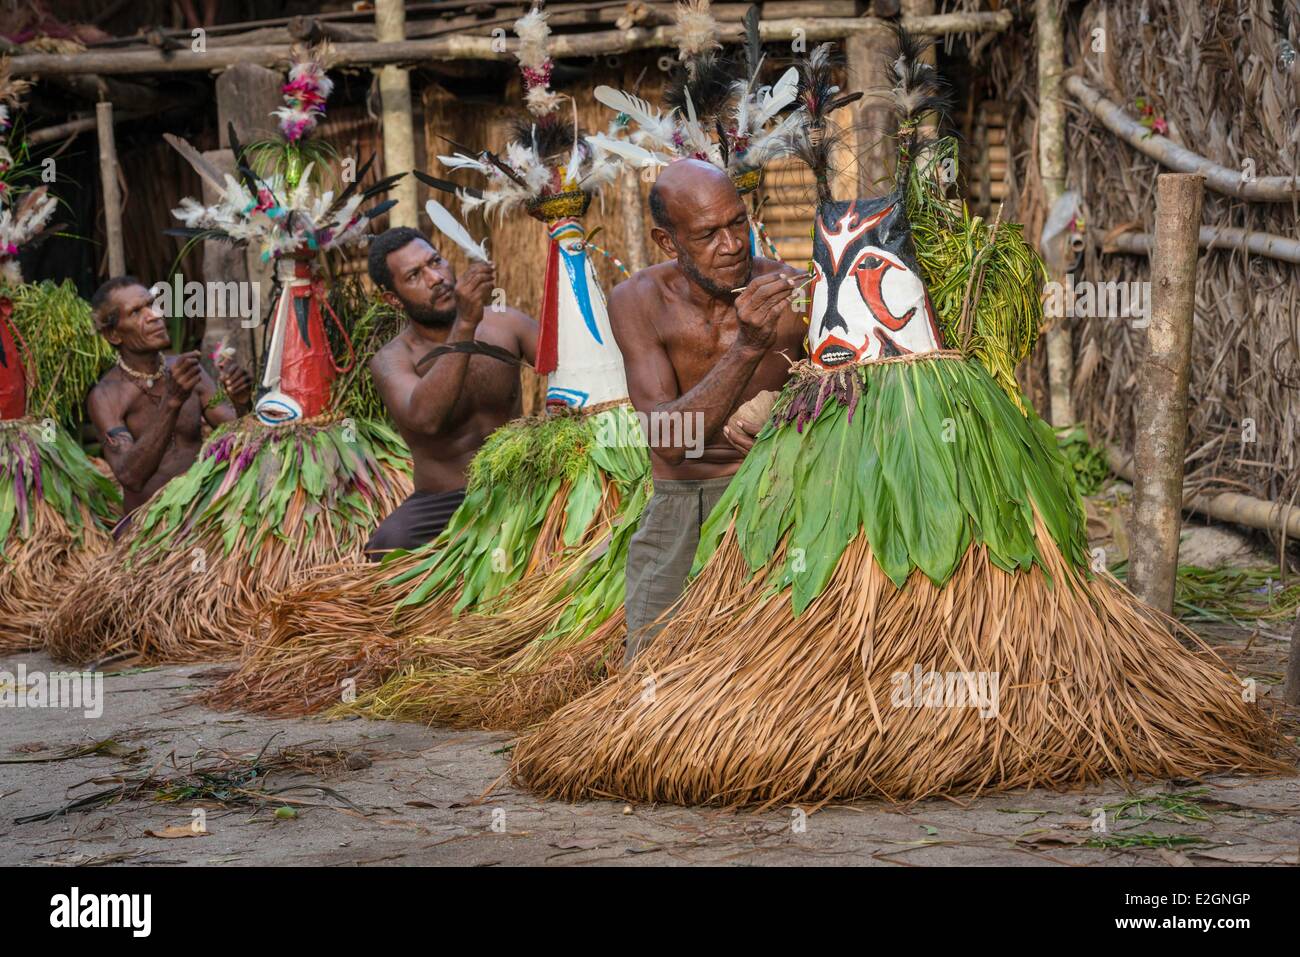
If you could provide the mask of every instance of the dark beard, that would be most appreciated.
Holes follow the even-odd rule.
[[[690,280],[715,298],[733,298],[732,287],[724,287],[703,274],[693,260],[687,258],[678,250],[677,262],[679,266]],[[752,278],[753,272],[753,256],[749,261],[749,266],[744,279],[739,285],[747,285]]]
[[[455,306],[445,310],[436,309],[429,303],[413,303],[399,297],[405,311],[412,321],[426,328],[446,328],[454,322],[457,313]]]

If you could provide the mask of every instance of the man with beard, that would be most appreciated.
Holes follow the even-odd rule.
[[[805,321],[792,305],[800,273],[778,262],[751,256],[747,208],[728,176],[711,163],[682,159],[663,170],[650,194],[654,241],[675,260],[646,268],[613,290],[609,310],[612,328],[624,357],[631,402],[648,424],[654,493],[629,547],[625,606],[628,634],[626,661],[630,661],[659,631],[649,625],[679,597],[691,567],[702,524],[742,462],[759,428],[734,415],[744,402],[771,390],[767,405],[787,379],[790,364],[803,356]],[[703,436],[703,448],[694,458],[687,454],[685,436]],[[681,426],[686,416],[694,417],[694,429]]]
[[[486,355],[448,352],[422,364],[429,352],[441,344],[471,341],[489,344],[532,363],[535,357],[537,324],[517,309],[483,308],[495,287],[495,266],[474,262],[458,280],[450,264],[416,228],[400,227],[386,230],[370,245],[368,269],[372,281],[391,305],[402,310],[409,320],[401,332],[374,355],[370,368],[382,400],[413,456],[415,490],[411,496],[380,525],[366,547],[375,560],[394,548],[411,549],[438,536],[464,497],[468,464],[489,433],[521,413],[521,386],[516,366]]]
[[[117,361],[90,392],[86,405],[109,465],[123,489],[126,518],[114,529],[117,536],[126,529],[132,512],[172,478],[188,470],[195,460],[202,442],[202,423],[216,427],[250,411],[252,400],[252,380],[247,371],[229,362],[221,362],[219,373],[222,397],[211,377],[202,369],[197,352],[165,357],[162,351],[172,344],[164,317],[154,306],[156,295],[133,276],[118,276],[103,283],[91,299],[92,318],[97,329],[117,351]]]

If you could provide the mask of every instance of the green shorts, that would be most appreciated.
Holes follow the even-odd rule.
[[[730,483],[732,476],[703,480],[654,480],[654,490],[638,528],[630,541],[626,566],[626,590],[625,609],[628,633],[624,664],[629,663],[662,629],[667,621],[656,621],[681,595],[694,560],[701,526]]]

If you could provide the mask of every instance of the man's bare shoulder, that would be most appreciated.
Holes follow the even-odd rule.
[[[130,396],[128,383],[124,381],[119,371],[115,367],[109,369],[91,389],[87,395],[87,406],[105,408],[124,407],[128,402]]]
[[[372,356],[368,364],[372,375],[379,376],[393,373],[405,369],[413,369],[414,361],[410,344],[406,341],[404,333],[400,333],[376,351]]]
[[[489,307],[484,310],[484,317],[476,329],[475,338],[481,340],[505,346],[516,346],[520,339],[536,330],[537,323],[532,317],[517,308],[507,307],[501,310],[494,310]]]
[[[640,270],[613,288],[610,297],[611,311],[630,312],[640,312],[662,300],[666,288],[680,274],[675,261],[652,265]]]

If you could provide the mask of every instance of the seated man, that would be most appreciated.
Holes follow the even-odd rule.
[[[799,273],[788,265],[751,255],[747,207],[729,177],[715,166],[699,160],[679,160],[664,169],[651,191],[652,239],[674,260],[645,268],[614,289],[609,310],[612,328],[625,360],[629,394],[635,409],[651,423],[695,417],[695,428],[652,428],[650,433],[653,494],[628,550],[625,606],[628,636],[625,662],[630,662],[659,630],[650,624],[681,595],[699,540],[700,527],[739,468],[758,428],[735,415],[742,404],[783,386],[792,362],[803,355],[806,326],[791,304]],[[686,435],[703,436],[703,449],[697,457],[687,454]]]
[[[380,525],[366,547],[373,560],[395,548],[411,549],[438,536],[464,497],[468,464],[489,433],[521,413],[521,388],[518,368],[491,356],[449,352],[421,365],[420,361],[438,345],[472,340],[496,346],[530,363],[534,362],[538,324],[518,309],[483,309],[495,286],[495,266],[474,262],[458,280],[451,266],[417,229],[398,227],[381,234],[370,245],[368,269],[372,281],[391,305],[402,310],[408,320],[402,331],[375,354],[369,365],[381,398],[411,452],[414,466],[414,493]]]
[[[216,384],[200,365],[198,352],[166,357],[162,352],[172,344],[164,317],[154,308],[155,295],[133,276],[118,276],[103,283],[91,299],[92,318],[97,329],[118,352],[117,362],[90,392],[87,402],[89,415],[101,441],[105,458],[124,491],[125,517],[114,532],[119,536],[128,526],[131,514],[165,483],[189,469],[196,458],[202,442],[202,421],[216,427],[250,411],[253,381],[247,371],[232,363],[223,363],[219,375],[226,398],[219,398]]]

